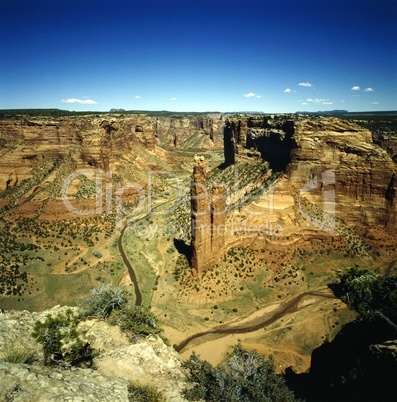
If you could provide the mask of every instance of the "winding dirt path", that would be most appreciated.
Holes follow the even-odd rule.
[[[119,251],[124,263],[127,268],[132,282],[134,286],[135,296],[136,297],[135,304],[137,306],[141,306],[142,304],[142,294],[140,290],[135,272],[129,260],[128,259],[122,244],[123,237],[126,229],[127,229],[131,222],[127,221],[125,225],[123,227],[120,233],[120,235],[118,241],[118,247]],[[144,218],[141,218],[136,221],[138,221]]]
[[[316,291],[306,291],[283,303],[275,310],[263,317],[257,318],[239,325],[234,325],[230,323],[227,323],[209,330],[200,332],[190,336],[184,340],[175,348],[177,352],[181,352],[194,340],[210,335],[218,335],[223,336],[233,334],[239,334],[253,332],[263,328],[273,323],[282,317],[298,310],[299,308],[299,304],[304,297],[309,296],[332,298],[336,297],[331,293],[318,290]],[[201,343],[205,343],[204,339]]]
[[[143,220],[152,214],[153,211],[171,202],[174,202],[178,197],[171,199],[153,207],[152,207],[150,211],[143,216],[140,216],[134,219],[130,220],[126,222],[121,230],[120,235],[117,242],[119,251],[124,263],[128,270],[129,275],[133,284],[136,297],[135,304],[137,306],[141,306],[143,301],[141,290],[140,290],[136,274],[131,264],[123,247],[123,237],[127,228],[132,225]]]

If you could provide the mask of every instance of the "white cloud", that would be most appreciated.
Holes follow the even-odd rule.
[[[261,96],[252,92],[250,92],[243,95],[243,96],[248,98],[252,97],[256,97],[257,98]]]
[[[93,100],[89,99],[83,99],[70,98],[66,99],[62,99],[61,103],[62,102],[64,103],[75,104],[84,104],[93,105],[98,103]]]
[[[84,104],[93,105],[98,103],[93,100],[89,99],[82,99],[71,98],[67,99],[62,99],[61,103],[62,102],[64,103],[75,104]]]
[[[134,99],[141,99],[141,96],[137,95],[138,96],[134,96]]]
[[[326,99],[322,99],[316,98],[317,99],[309,98],[305,100],[307,101],[305,102],[317,103],[321,103],[325,101],[326,101]]]
[[[311,87],[314,85],[309,82],[302,82],[298,84],[299,86],[306,87]]]
[[[365,87],[364,92],[374,92],[374,89],[369,87],[370,88],[366,88]]]
[[[172,101],[175,101],[176,99],[176,97],[173,97],[168,100]]]
[[[305,103],[301,103],[304,104],[308,104],[312,103],[319,104],[330,105],[334,103],[332,100],[328,99],[317,98],[313,99],[314,98],[309,98],[307,99],[306,99]]]
[[[284,93],[290,93],[295,92],[289,88],[286,88],[284,91]]]
[[[360,86],[354,86],[350,89],[353,91],[359,91],[361,89]]]
[[[377,105],[381,103],[377,101],[376,101],[371,103],[375,105]]]

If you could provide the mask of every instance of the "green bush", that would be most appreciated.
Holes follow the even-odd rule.
[[[126,293],[123,289],[109,285],[102,284],[91,290],[91,294],[80,302],[81,313],[83,317],[93,316],[97,316],[105,318],[109,317],[114,310],[118,310],[127,305],[128,301]]]
[[[256,351],[248,352],[239,345],[235,348],[230,358],[220,365],[214,368],[207,362],[202,360],[193,354],[188,361],[184,363],[184,367],[188,370],[187,380],[193,385],[185,390],[184,394],[187,399],[191,401],[203,400],[210,402],[291,402],[295,400],[293,394],[287,387],[283,379],[280,375],[275,374],[275,367],[272,359],[267,360]]]
[[[122,331],[130,335],[131,340],[135,341],[139,338],[144,337],[149,335],[160,334],[161,330],[158,324],[155,316],[151,313],[147,307],[139,306],[135,306],[128,304],[121,309],[113,312],[110,318],[110,323],[114,325],[118,325]]]
[[[74,316],[72,311],[68,309],[65,314],[60,313],[54,317],[49,314],[44,322],[36,321],[34,325],[34,329],[32,336],[42,345],[43,351],[43,359],[44,365],[79,365],[84,362],[90,364],[92,360],[92,354],[91,349],[88,343],[84,343],[77,332],[78,319]]]
[[[142,385],[138,383],[134,383],[130,382],[128,385],[128,396],[130,402],[166,402],[166,399],[163,393],[153,386],[147,385]]]
[[[351,309],[356,311],[363,318],[370,319],[379,317],[385,321],[397,331],[397,275],[382,276],[379,272],[363,269],[357,266],[338,271],[337,274],[338,282],[331,283],[329,286],[337,297],[341,299]]]
[[[161,330],[158,325],[156,318],[147,307],[141,306],[134,306],[128,300],[126,292],[123,289],[108,285],[101,284],[100,286],[91,290],[91,295],[81,301],[80,306],[82,310],[81,315],[83,317],[93,316],[105,318],[113,325],[118,325],[122,331],[127,333],[130,337],[132,341],[136,341],[138,338],[156,334],[160,334]]]

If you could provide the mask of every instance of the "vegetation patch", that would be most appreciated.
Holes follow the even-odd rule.
[[[230,357],[221,365],[214,367],[193,354],[184,366],[188,371],[187,381],[193,385],[185,391],[185,397],[190,401],[204,400],[210,402],[268,402],[281,401],[286,402],[295,400],[293,394],[287,387],[282,376],[275,374],[275,366],[272,359],[267,359],[255,351],[248,352],[239,345],[234,348],[234,350]]]

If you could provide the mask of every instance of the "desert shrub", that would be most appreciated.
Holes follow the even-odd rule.
[[[11,346],[5,347],[5,348],[1,357],[0,356],[0,361],[4,362],[17,364],[19,363],[26,364],[30,364],[34,362],[35,358],[34,353],[31,352],[21,347],[18,347],[13,345]]]
[[[68,309],[65,314],[61,313],[54,317],[49,314],[44,322],[36,321],[34,325],[34,329],[32,335],[42,346],[43,352],[43,359],[44,365],[70,365],[75,366],[85,362],[91,363],[92,359],[91,349],[88,343],[84,343],[77,331],[78,318],[74,316],[72,311]]]
[[[97,316],[107,318],[114,310],[118,310],[127,305],[128,301],[126,293],[123,289],[109,285],[111,284],[106,285],[102,283],[98,287],[91,289],[91,294],[80,302],[81,313],[83,317],[92,316]]]
[[[161,333],[161,329],[158,324],[156,318],[147,307],[130,305],[132,304],[127,304],[121,309],[113,312],[110,318],[110,323],[114,325],[118,325],[122,331],[127,333],[130,337],[132,341],[136,341],[139,338]]]
[[[207,362],[202,360],[193,354],[188,361],[184,363],[184,367],[188,370],[187,381],[193,385],[184,392],[186,398],[191,401],[202,400],[210,402],[291,402],[295,400],[293,394],[286,386],[283,378],[279,375],[275,374],[275,367],[272,359],[267,360],[256,351],[248,352],[239,345],[235,347],[231,356],[223,364],[213,367]]]
[[[138,383],[134,383],[130,382],[128,385],[128,396],[130,402],[166,402],[166,399],[162,391],[159,391],[156,387],[148,385],[142,385]]]

